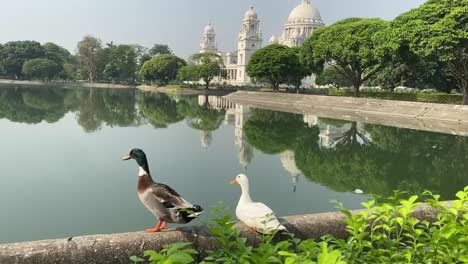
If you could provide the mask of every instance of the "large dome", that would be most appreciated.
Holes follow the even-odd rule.
[[[289,16],[288,21],[290,23],[300,22],[302,20],[321,20],[321,16],[319,12],[315,7],[311,5],[310,0],[301,0],[301,4],[292,10]]]

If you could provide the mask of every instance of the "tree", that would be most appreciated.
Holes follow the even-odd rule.
[[[70,52],[66,49],[56,44],[51,42],[47,42],[42,45],[44,49],[45,53],[45,58],[46,58],[55,62],[62,65],[69,61],[71,56]]]
[[[182,67],[186,65],[186,62],[182,59],[174,55],[168,54],[164,54],[155,57],[150,60],[145,62],[140,72],[143,78],[147,80],[156,80],[160,82],[165,85],[171,81],[176,79],[178,70]]]
[[[317,29],[303,46],[303,56],[310,70],[318,74],[322,71],[325,65],[340,66],[336,68],[343,75],[348,77],[354,86],[356,98],[360,96],[360,86],[368,79],[378,72],[383,67],[382,56],[376,52],[377,43],[381,43],[375,39],[379,32],[385,29],[389,23],[380,19],[347,18],[329,26]]]
[[[331,85],[335,87],[336,88],[345,87],[349,87],[353,85],[349,78],[345,75],[342,74],[343,70],[344,69],[339,69],[340,66],[328,66],[330,67],[325,67],[325,68],[321,73],[316,76],[316,80],[315,81],[317,85]]]
[[[78,61],[83,77],[86,77],[90,82],[94,82],[96,80],[98,72],[98,51],[101,50],[102,44],[100,40],[92,36],[85,36],[77,45],[77,57]]]
[[[196,81],[200,80],[200,75],[198,71],[198,66],[194,64],[188,64],[190,65],[186,65],[180,68],[177,75],[178,79],[182,80],[183,81]]]
[[[297,57],[299,62],[299,66],[297,69],[290,71],[290,74],[289,78],[288,83],[292,85],[296,88],[296,92],[298,92],[304,78],[311,75],[312,73],[307,67],[302,55],[301,56],[302,48],[298,46],[290,48],[293,50]]]
[[[365,82],[365,86],[379,86],[384,89],[388,89],[392,90],[397,87],[400,86],[410,87],[422,89],[435,89],[442,92],[450,92],[456,84],[454,79],[448,74],[448,69],[446,63],[434,61],[428,61],[414,54],[410,55],[403,55],[400,53],[392,57],[380,71]]]
[[[0,68],[3,68],[4,73],[8,76],[15,78],[22,78],[22,68],[25,61],[37,58],[42,58],[45,52],[43,47],[38,42],[34,41],[12,41],[14,42],[9,42],[3,45],[2,49],[0,49]]]
[[[22,73],[26,76],[30,78],[36,78],[46,80],[50,80],[57,76],[62,70],[63,66],[52,60],[44,58],[37,58],[26,61],[23,65]]]
[[[396,18],[391,24],[390,41],[387,45],[394,51],[398,50],[401,46],[408,46],[411,51],[420,56],[429,60],[440,61],[447,63],[449,74],[455,78],[458,87],[461,91],[464,97],[463,104],[468,105],[468,14],[468,0],[429,0],[418,8],[403,14]]]
[[[103,72],[105,76],[113,81],[118,80],[122,81],[133,82],[135,78],[135,72],[137,68],[137,55],[135,51],[134,46],[130,45],[114,45],[111,47],[105,49],[109,49],[107,56],[106,61]]]
[[[0,42],[0,76],[1,76],[5,74],[5,70],[3,64],[2,59],[4,47]]]
[[[154,44],[154,45],[149,51],[149,53],[151,56],[152,57],[159,55],[166,54],[173,54],[172,50],[170,49],[168,45],[164,44]]]
[[[280,84],[285,83],[292,79],[293,73],[301,71],[299,59],[294,50],[284,45],[278,44],[272,44],[268,46],[257,50],[252,56],[247,65],[246,71],[249,76],[257,81],[264,81],[269,82],[275,92],[278,91]]]
[[[205,53],[200,53],[192,55],[191,59],[198,62],[197,66],[198,70],[199,77],[204,80],[205,85],[205,89],[208,89],[210,84],[213,79],[217,77],[221,77],[223,73],[224,64],[222,58],[217,54],[209,52]]]

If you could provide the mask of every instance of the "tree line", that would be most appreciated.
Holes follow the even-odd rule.
[[[0,76],[4,78],[24,80],[25,79],[35,79],[47,81],[56,80],[81,80],[93,82],[97,82],[101,81],[112,82],[135,83],[141,80],[140,71],[144,63],[161,54],[173,54],[168,45],[162,44],[156,44],[149,49],[139,45],[131,45],[123,44],[117,45],[112,42],[103,44],[101,40],[92,36],[85,36],[77,45],[75,54],[71,54],[67,49],[51,42],[41,44],[35,41],[12,41],[4,44],[0,44]]]
[[[56,80],[80,80],[92,82],[112,82],[129,83],[154,82],[165,85],[175,80],[192,81],[204,80],[207,88],[214,78],[223,76],[223,62],[221,57],[217,54],[212,53],[196,54],[191,57],[188,62],[174,54],[167,44],[156,44],[150,49],[137,45],[122,44],[117,45],[112,42],[103,44],[101,40],[92,36],[85,36],[77,45],[75,54],[71,54],[68,50],[54,43],[49,42],[41,44],[35,41],[13,41],[0,45],[0,77],[14,79],[35,79],[47,81]]]

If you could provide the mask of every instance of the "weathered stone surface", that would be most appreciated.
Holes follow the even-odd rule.
[[[468,106],[400,101],[362,98],[307,95],[243,91],[239,91],[225,96],[228,100],[257,108],[313,115],[330,118],[405,128],[468,136]]]
[[[184,227],[153,234],[141,232],[86,236],[52,240],[16,243],[0,245],[0,264],[56,264],[60,263],[73,264],[110,264],[129,263],[129,256],[136,255],[141,255],[144,250],[160,250],[164,245],[179,242],[192,242],[194,248],[198,250],[203,256],[207,250],[216,248],[216,242],[204,227]],[[280,219],[287,229],[297,237],[303,239],[318,239],[324,235],[330,234],[338,238],[344,238],[348,236],[343,223],[344,215],[339,212],[305,215],[289,216]],[[427,205],[421,205],[416,210],[415,216],[421,219],[434,220],[435,211]],[[241,229],[242,235],[246,237],[250,244],[257,244],[260,237],[250,229],[238,223],[237,227]]]

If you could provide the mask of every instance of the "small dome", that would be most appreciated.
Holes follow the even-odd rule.
[[[205,33],[214,33],[214,28],[211,24],[210,22],[206,27],[205,25],[204,32]]]
[[[315,7],[311,5],[310,0],[301,0],[301,4],[292,10],[288,18],[288,23],[293,23],[299,20],[305,20],[316,19],[321,20],[321,16],[319,12]]]
[[[257,20],[258,17],[256,12],[253,9],[253,5],[250,5],[250,6],[249,10],[245,13],[244,18],[244,20]]]
[[[271,44],[278,43],[278,40],[276,36],[272,35],[269,40],[270,45]]]

